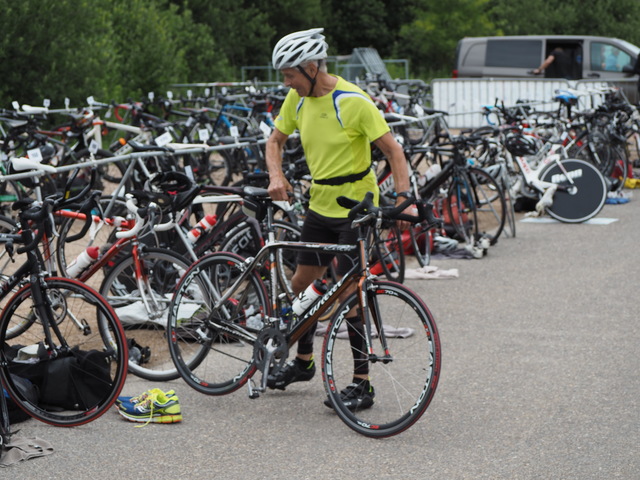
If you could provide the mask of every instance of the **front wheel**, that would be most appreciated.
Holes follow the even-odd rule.
[[[553,204],[546,209],[550,216],[562,222],[569,223],[578,223],[583,222],[597,215],[605,203],[608,189],[603,175],[597,168],[587,161],[579,159],[564,159],[557,163],[553,163],[542,172],[540,176],[541,181],[559,184],[558,189],[553,197]]]
[[[398,434],[412,426],[425,412],[435,393],[439,377],[441,357],[439,336],[433,316],[422,300],[405,286],[394,282],[378,281],[368,286],[366,290],[372,332],[372,355],[367,353],[362,320],[354,321],[346,316],[358,307],[358,296],[354,293],[343,303],[333,318],[325,336],[322,365],[324,382],[330,403],[337,414],[350,428],[365,436],[382,438]],[[354,372],[354,358],[368,359],[368,374],[374,393],[373,404],[370,408],[349,410],[343,402],[339,393],[351,383]],[[383,335],[376,334],[381,330]]]
[[[43,422],[57,426],[77,426],[91,421],[102,415],[113,405],[125,382],[127,369],[127,350],[123,330],[113,310],[97,292],[75,280],[52,277],[43,282],[42,290],[49,324],[53,338],[52,354],[45,352],[44,344],[48,345],[41,316],[43,309],[36,309],[30,284],[23,286],[8,302],[0,319],[0,343],[3,347],[0,365],[0,379],[10,395],[25,412]],[[17,386],[12,375],[29,379],[39,389],[39,398],[35,398]],[[25,324],[25,319],[36,319],[29,322],[28,328],[13,328]],[[15,335],[8,335],[12,330]]]
[[[139,248],[137,254],[124,257],[106,274],[99,291],[113,307],[121,322],[131,346],[130,350],[129,371],[139,377],[154,381],[167,381],[180,377],[171,359],[168,349],[167,331],[168,309],[173,294],[181,276],[189,267],[190,263],[169,249]]]

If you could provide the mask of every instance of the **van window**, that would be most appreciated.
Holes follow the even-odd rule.
[[[538,68],[542,57],[542,40],[489,40],[487,43],[486,60],[486,66],[500,67],[523,68]]]
[[[593,42],[591,45],[591,70],[598,71],[610,71],[621,72],[624,66],[633,62],[630,55],[613,45],[601,42]]]
[[[485,46],[481,43],[476,43],[469,48],[462,63],[466,66],[479,67],[484,67],[484,56],[483,51]]]

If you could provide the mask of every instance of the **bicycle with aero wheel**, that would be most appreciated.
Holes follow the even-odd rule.
[[[580,223],[591,219],[600,212],[606,201],[608,188],[603,174],[592,163],[576,158],[566,158],[562,155],[553,151],[552,143],[547,143],[537,153],[529,150],[527,142],[523,142],[524,133],[520,132],[511,132],[505,138],[506,149],[520,169],[520,176],[511,187],[512,191],[537,201],[533,214],[537,216],[547,213],[553,218],[565,223]]]
[[[325,335],[322,357],[323,380],[329,403],[342,421],[355,431],[366,436],[380,438],[398,434],[410,427],[423,415],[432,400],[439,379],[441,356],[439,336],[433,316],[422,299],[404,285],[381,279],[371,274],[368,263],[368,231],[385,218],[400,219],[415,222],[428,217],[431,207],[418,202],[419,217],[400,213],[415,200],[409,199],[398,207],[374,207],[371,193],[360,203],[341,197],[337,200],[350,211],[349,216],[358,232],[358,245],[343,245],[276,240],[271,226],[273,210],[266,189],[245,186],[245,193],[253,199],[245,203],[258,217],[267,216],[268,241],[254,257],[248,259],[226,252],[214,252],[194,263],[181,279],[172,300],[169,319],[169,343],[171,355],[183,379],[194,389],[208,395],[228,394],[248,384],[250,398],[257,398],[267,390],[267,376],[283,366],[288,356],[290,347],[306,332],[315,327],[317,321],[336,301],[343,300],[332,317]],[[359,260],[348,273],[298,316],[291,313],[289,299],[280,293],[277,270],[278,254],[282,250],[303,250],[335,254],[356,252]],[[352,381],[354,356],[368,363],[370,379],[375,386],[375,402],[371,408],[349,410],[339,393]],[[262,264],[270,265],[268,291],[261,277]],[[341,339],[347,332],[358,337],[357,343]],[[356,320],[347,320],[347,313],[358,311]],[[255,382],[251,379],[259,370],[260,378]],[[392,335],[401,330],[405,335]]]

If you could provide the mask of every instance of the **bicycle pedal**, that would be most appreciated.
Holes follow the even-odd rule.
[[[260,397],[260,391],[253,385],[253,380],[250,379],[247,383],[249,392],[247,396],[251,399],[256,399]]]

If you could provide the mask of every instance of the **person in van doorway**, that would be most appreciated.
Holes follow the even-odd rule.
[[[555,47],[539,67],[532,72],[537,75],[538,75],[548,69],[550,69],[550,73],[546,77],[553,78],[563,78],[572,79],[572,61],[570,56],[566,50],[560,47]],[[554,69],[551,70],[550,67]]]
[[[275,121],[275,127],[266,144],[266,161],[269,177],[268,191],[273,200],[286,201],[293,190],[282,170],[282,152],[288,137],[298,129],[312,179],[309,209],[302,228],[301,241],[348,244],[357,244],[357,232],[352,229],[347,210],[337,205],[336,198],[341,195],[360,201],[368,191],[373,191],[377,203],[379,194],[375,172],[371,168],[371,141],[384,153],[391,166],[397,194],[397,205],[410,197],[408,171],[402,147],[394,139],[385,120],[368,95],[358,87],[340,77],[329,74],[326,67],[327,47],[322,27],[285,35],[275,46],[272,57],[273,67],[282,72],[285,85],[290,89]],[[354,356],[354,373],[352,383],[340,393],[344,402],[350,409],[370,408],[374,401],[374,390],[369,381],[368,361],[363,336],[363,323],[354,310],[347,314],[352,351]],[[268,376],[267,382],[268,388],[284,390],[290,383],[311,380],[315,373],[313,354],[314,328],[307,334],[298,341],[296,358]],[[298,294],[306,289],[314,280],[322,278],[333,257],[299,251],[296,269],[291,282],[294,293]],[[355,259],[341,255],[338,259],[337,274],[345,275]],[[324,403],[331,406],[328,399]]]

